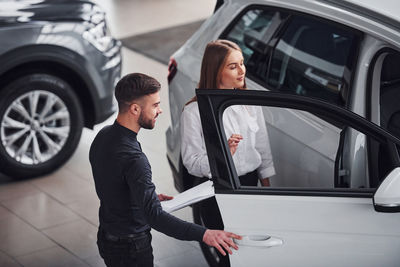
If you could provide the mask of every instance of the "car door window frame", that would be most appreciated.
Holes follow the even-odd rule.
[[[380,142],[386,143],[390,142],[394,144],[400,145],[400,140],[376,125],[354,113],[323,101],[311,98],[275,92],[271,92],[247,90],[224,90],[198,89],[196,92],[200,109],[208,110],[205,112],[200,112],[211,171],[215,186],[216,192],[225,193],[267,194],[272,195],[286,195],[352,197],[373,197],[374,188],[333,188],[325,189],[297,188],[248,188],[240,186],[238,178],[227,143],[222,122],[222,116],[223,112],[228,106],[235,105],[255,105],[287,108],[291,108],[312,113],[316,115],[321,115],[326,119],[332,120],[343,126],[349,126],[358,131],[372,137]]]
[[[383,63],[387,55],[394,53],[400,54],[400,51],[397,50],[390,47],[385,47],[378,50],[372,58],[368,69],[366,91],[366,98],[365,103],[366,109],[366,118],[371,121],[379,125],[381,124],[380,117],[380,108],[377,103],[381,100],[379,98],[376,103],[373,104],[374,96],[380,97],[381,84],[380,86],[381,77],[382,73]],[[381,181],[377,178],[378,174],[378,166],[375,166],[374,162],[376,162],[375,158],[378,157],[378,150],[379,148],[377,142],[368,137],[367,142],[367,146],[375,152],[368,154],[369,169],[369,174],[372,186],[378,186]],[[393,154],[393,148],[389,147],[389,152]]]

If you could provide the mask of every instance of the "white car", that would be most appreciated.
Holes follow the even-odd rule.
[[[283,245],[276,249],[287,262],[272,261],[271,266],[389,266],[400,266],[400,259],[389,251],[399,251],[398,232],[393,232],[385,238],[371,238],[376,234],[371,227],[361,230],[369,217],[363,216],[352,209],[373,210],[372,197],[377,188],[396,165],[392,163],[397,153],[395,146],[384,146],[365,135],[354,125],[347,127],[336,121],[325,121],[327,117],[336,115],[330,113],[345,109],[355,113],[399,138],[400,134],[400,17],[400,1],[322,0],[226,0],[216,11],[180,49],[172,55],[169,67],[169,93],[171,117],[171,125],[166,132],[167,144],[167,156],[174,175],[175,186],[180,192],[196,184],[183,167],[180,152],[180,117],[184,104],[194,96],[200,73],[201,60],[207,43],[216,39],[230,39],[242,47],[247,69],[247,87],[254,90],[284,93],[295,99],[305,97],[333,105],[338,109],[331,109],[317,115],[289,109],[263,108],[276,172],[271,179],[271,192],[263,188],[261,198],[254,196],[252,201],[245,195],[236,195],[247,207],[245,212],[259,212],[278,224],[267,224],[268,229],[282,233]],[[231,215],[250,220],[249,230],[256,232],[264,221],[241,212],[240,203],[235,203],[236,208]],[[334,237],[337,253],[330,243],[314,245],[311,241],[324,240],[333,227],[350,241],[344,245],[341,238]],[[295,232],[304,239],[303,248],[288,246],[283,237]],[[218,265],[218,258],[212,249],[203,246],[203,251],[210,265]],[[226,228],[237,229],[234,223],[226,220],[224,208],[218,200]],[[382,219],[374,216],[374,226],[389,231],[389,223],[375,224]],[[258,205],[267,194],[276,205],[266,204]],[[312,201],[315,205],[300,208],[292,202],[306,203]],[[202,224],[202,219],[194,206],[194,221]],[[399,217],[394,213],[395,220],[387,214],[379,215],[399,223]],[[367,244],[369,237],[377,246],[375,251]],[[298,227],[286,227],[285,223],[298,223]],[[269,262],[270,251],[265,253],[264,262]],[[325,228],[321,226],[329,218],[330,225]],[[315,248],[315,254],[305,253],[310,248]],[[243,261],[250,260],[239,252]],[[328,261],[322,265],[320,256]],[[323,235],[311,235],[312,230]],[[299,196],[294,201],[290,200],[293,195]],[[371,229],[371,237],[364,236]],[[232,266],[241,266],[233,263],[234,255],[231,260]],[[222,176],[213,176],[213,182]],[[382,261],[381,257],[388,257],[387,262]],[[314,210],[318,218],[311,216]],[[379,262],[372,261],[371,257],[375,257]],[[343,262],[350,257],[353,261]],[[229,188],[230,184],[220,183]],[[257,207],[266,209],[261,212]]]

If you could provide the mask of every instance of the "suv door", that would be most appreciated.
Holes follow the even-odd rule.
[[[243,235],[243,240],[237,240],[240,248],[229,258],[233,266],[397,266],[400,261],[400,230],[398,226],[400,219],[400,171],[399,147],[400,140],[376,125],[353,113],[337,106],[316,99],[273,92],[244,90],[196,90],[203,129],[217,201],[226,230]],[[297,142],[296,136],[278,135],[269,135],[269,142],[278,146],[278,150],[272,151],[274,164],[283,164],[284,168],[278,169],[275,176],[270,177],[271,187],[257,187],[241,186],[226,140],[225,131],[222,121],[224,110],[232,105],[241,105],[261,108],[268,123],[267,128],[269,134],[270,128],[269,124],[281,127],[290,127],[297,122],[286,118],[285,113],[312,115],[340,129],[340,136],[335,144],[324,142],[332,139],[320,125],[312,124],[298,130],[298,134],[308,138],[306,143]],[[370,177],[365,177],[364,181],[352,181],[352,174],[360,171],[356,169],[348,173],[346,182],[341,181],[341,160],[347,153],[364,154],[368,162],[357,162],[358,157],[354,157],[353,168],[371,168],[381,163],[373,161],[373,157],[368,157],[369,150],[365,143],[365,138],[372,138],[387,150],[387,163],[391,171],[386,179],[379,177],[383,182],[377,190],[370,186]],[[324,156],[314,154],[311,150],[322,148],[329,152],[335,160],[335,169],[327,168]],[[317,177],[306,173],[334,172],[328,175],[332,180],[323,182]],[[349,132],[356,142],[352,146],[345,147]],[[297,173],[306,180],[299,183]],[[277,157],[276,153],[285,153],[285,157]],[[296,153],[289,153],[292,148]]]

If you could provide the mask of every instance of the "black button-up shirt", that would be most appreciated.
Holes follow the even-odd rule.
[[[122,126],[115,121],[113,125],[104,127],[96,136],[91,146],[89,154],[97,194],[100,200],[99,219],[101,228],[113,235],[122,236],[147,231],[151,227],[170,236],[183,240],[194,240],[201,241],[206,228],[183,221],[163,211],[152,181],[152,174],[150,165],[146,156],[141,149],[140,144],[137,140],[137,134],[129,129]]]

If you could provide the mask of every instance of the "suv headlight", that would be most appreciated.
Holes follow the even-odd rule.
[[[108,34],[107,27],[105,22],[103,19],[103,21],[97,24],[84,32],[82,36],[97,49],[102,52],[106,51],[111,47],[113,38]]]

